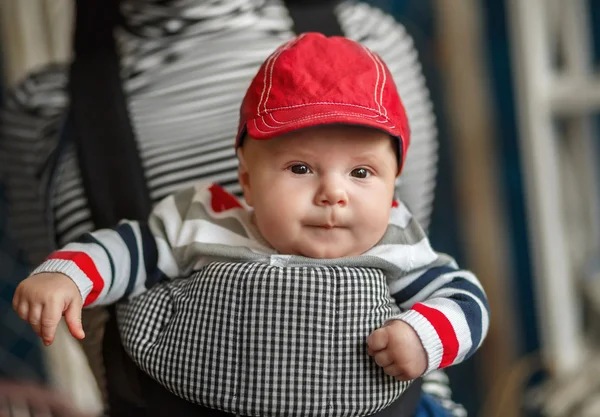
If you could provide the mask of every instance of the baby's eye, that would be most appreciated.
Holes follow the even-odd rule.
[[[372,174],[371,173],[368,169],[364,168],[357,168],[351,171],[351,176],[358,178],[366,178],[370,176]]]
[[[311,173],[310,169],[307,165],[303,164],[296,164],[289,167],[292,173],[300,175],[302,175]]]

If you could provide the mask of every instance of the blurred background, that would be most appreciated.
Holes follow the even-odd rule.
[[[503,416],[600,416],[600,349],[598,344],[600,304],[600,187],[597,113],[600,109],[600,0],[368,0],[370,4],[392,15],[412,35],[430,93],[438,132],[437,183],[429,228],[433,247],[452,256],[479,276],[489,296],[492,313],[491,329],[481,350],[468,361],[448,370],[454,400],[466,408],[470,416],[488,417]],[[101,398],[78,347],[66,340],[53,354],[42,348],[32,331],[12,312],[11,299],[15,288],[32,266],[11,229],[11,203],[0,181],[0,378],[19,380],[31,380],[58,386],[85,409],[101,410]],[[19,82],[35,84],[43,69],[65,66],[71,59],[74,6],[70,0],[0,0],[0,39],[3,103]],[[59,371],[64,359],[80,364],[79,371]],[[30,117],[46,117],[43,102]]]

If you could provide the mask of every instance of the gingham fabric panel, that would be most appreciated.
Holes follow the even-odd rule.
[[[173,393],[189,401],[231,413],[245,415],[305,417],[324,416],[366,416],[381,410],[398,398],[408,385],[386,375],[366,352],[366,337],[399,310],[389,295],[385,276],[377,269],[336,267],[279,267],[256,263],[212,263],[191,277],[162,283],[151,291],[119,307],[119,324],[125,349],[142,369]]]

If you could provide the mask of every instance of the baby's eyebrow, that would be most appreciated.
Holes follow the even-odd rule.
[[[312,151],[309,149],[295,148],[297,149],[282,148],[277,149],[273,149],[272,154],[277,157],[285,157],[294,159],[299,158],[299,159],[308,158],[315,156],[317,152]]]
[[[374,163],[382,163],[381,155],[379,155],[371,153],[360,153],[352,158],[352,160],[359,161],[364,161]]]

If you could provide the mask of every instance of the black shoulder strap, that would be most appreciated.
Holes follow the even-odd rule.
[[[76,4],[76,12],[74,46],[74,60],[70,68],[69,88],[70,108],[69,122],[73,124],[72,134],[75,142],[84,187],[95,226],[99,228],[114,226],[122,218],[145,220],[150,213],[151,202],[133,130],[120,76],[120,65],[113,32],[119,17],[118,0],[104,0],[100,1],[78,0]]]
[[[294,23],[294,31],[298,34],[306,32],[320,32],[327,36],[342,36],[343,32],[336,14],[335,9],[340,0],[287,0],[285,2],[291,17]]]

